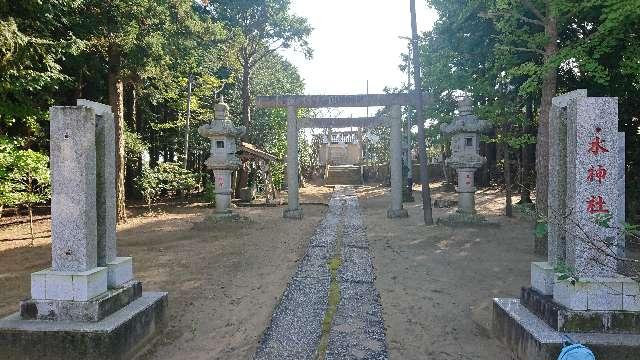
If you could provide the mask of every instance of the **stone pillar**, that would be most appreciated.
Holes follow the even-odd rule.
[[[390,146],[391,154],[390,158],[391,178],[391,206],[387,213],[387,217],[391,218],[408,217],[408,212],[403,208],[402,199],[402,130],[401,107],[397,105],[391,106],[391,141]]]
[[[50,161],[52,184],[51,209],[52,225],[52,267],[31,274],[31,298],[20,301],[20,311],[0,320],[0,357],[17,358],[121,358],[133,356],[139,344],[150,340],[164,325],[167,302],[167,293],[142,293],[142,283],[133,279],[131,258],[117,258],[115,215],[115,125],[110,106],[79,99],[76,107],[51,107],[50,112]]]
[[[616,98],[588,98],[585,90],[579,90],[554,98],[550,119],[550,169],[558,176],[551,177],[549,186],[548,241],[549,257],[547,262],[531,263],[531,284],[533,289],[545,295],[552,295],[554,301],[573,311],[640,311],[640,290],[636,282],[619,274],[617,256],[624,253],[624,242],[619,233],[620,223],[624,216],[624,135],[617,131],[618,111]],[[559,264],[565,264],[572,278],[560,279],[553,268]]]
[[[96,115],[95,121],[96,125],[95,135],[96,139],[96,204],[97,226],[97,266],[108,268],[108,288],[117,288],[133,279],[133,262],[131,257],[117,257],[116,225],[115,162],[115,126],[114,117],[110,106],[95,102],[79,99],[77,105],[93,109]]]
[[[548,268],[554,268],[559,261],[564,262],[566,255],[565,248],[566,236],[565,232],[566,200],[567,162],[567,113],[566,108],[570,100],[588,97],[585,89],[570,92],[552,99],[552,107],[550,112],[549,131],[549,173],[555,175],[549,177],[548,198],[548,235],[547,239],[548,259]]]
[[[52,190],[51,202],[52,268],[34,273],[31,277],[31,288],[32,300],[86,301],[106,291],[107,287],[107,267],[98,267],[97,251],[96,178],[96,123],[94,110],[86,107],[51,107],[50,112],[50,142]]]
[[[617,187],[618,199],[618,217],[616,223],[620,226],[626,222],[626,203],[625,174],[626,152],[626,148],[625,146],[626,140],[624,132],[618,132],[618,175]],[[625,249],[626,245],[624,232],[620,232],[618,238],[617,253],[620,258],[625,258]]]
[[[475,205],[475,193],[476,189],[474,183],[474,175],[477,168],[457,168],[458,182],[456,189],[458,193],[458,197],[459,201],[458,206],[458,211],[467,214],[476,214]]]
[[[570,211],[570,220],[567,225],[567,264],[573,268],[579,277],[613,277],[617,272],[616,248],[618,241],[617,231],[620,207],[617,188],[620,176],[618,158],[618,107],[617,98],[587,98],[577,99],[569,103],[567,110],[567,207]],[[598,216],[610,216],[609,227],[604,227],[595,223]]]
[[[53,271],[86,271],[97,267],[96,191],[96,158],[95,137],[96,127],[94,110],[82,107],[52,107],[51,111],[50,128],[52,194],[51,198],[52,266]]]
[[[283,218],[302,219],[303,213],[299,203],[299,184],[298,171],[299,167],[298,160],[298,137],[297,114],[297,108],[293,106],[289,106],[287,109],[287,165],[288,191],[288,206],[283,213]]]

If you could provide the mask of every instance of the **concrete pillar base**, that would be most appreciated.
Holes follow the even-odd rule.
[[[283,212],[283,216],[284,218],[300,220],[303,218],[303,210],[302,208],[298,208],[296,209],[284,209]]]
[[[458,208],[458,213],[469,214],[476,214],[475,205],[475,192],[459,192]]]
[[[387,218],[406,218],[409,216],[407,210],[405,209],[388,209],[387,212]]]

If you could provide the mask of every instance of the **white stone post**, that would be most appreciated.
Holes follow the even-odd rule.
[[[408,217],[407,209],[403,209],[402,200],[402,132],[401,107],[397,105],[391,106],[391,142],[390,146],[391,152],[390,162],[391,174],[391,207],[387,212],[387,217],[391,218]]]
[[[293,106],[287,106],[287,168],[288,190],[288,207],[284,211],[282,216],[286,218],[299,219],[303,218],[303,212],[299,203],[299,187],[298,170],[299,166],[298,161],[298,137],[297,114],[297,108]]]

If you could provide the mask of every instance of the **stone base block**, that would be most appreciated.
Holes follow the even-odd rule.
[[[388,209],[387,212],[387,218],[406,218],[409,216],[407,210],[405,209]]]
[[[564,340],[562,336],[564,333],[556,331],[522,305],[519,299],[501,298],[493,300],[493,335],[509,347],[518,360],[556,360],[561,350]],[[573,339],[589,347],[594,353],[597,359],[633,360],[640,359],[640,335],[634,334],[566,333]]]
[[[147,292],[130,304],[99,322],[88,322],[21,320],[19,312],[0,320],[0,359],[7,360],[29,359],[108,360],[131,359],[145,347],[165,325],[166,313],[168,302],[167,293]]]
[[[284,218],[300,220],[303,218],[303,212],[302,208],[292,209],[288,209],[288,208],[283,210],[283,216]]]
[[[107,264],[108,272],[108,287],[111,289],[115,289],[120,287],[124,284],[134,279],[133,270],[133,262],[131,257],[118,257]]]
[[[88,301],[48,300],[29,299],[21,301],[20,306],[20,312],[22,320],[44,320],[97,322],[121,309],[137,299],[142,295],[142,284],[138,281],[131,281],[116,289],[110,290],[103,294]]]
[[[554,283],[553,296],[555,301],[564,306],[572,310],[621,311],[638,311],[640,300],[637,295],[638,293],[638,283],[632,279],[622,276],[609,278],[602,277],[598,278],[582,278],[578,281],[564,280],[556,280]]]
[[[31,295],[32,299],[45,300],[55,300],[86,301],[106,292],[108,280],[108,269],[105,267],[97,267],[88,271],[80,272],[65,272],[55,271],[48,269],[31,274]]]
[[[640,312],[622,311],[582,311],[569,309],[554,301],[552,296],[543,294],[532,288],[523,288],[521,295],[521,304],[553,329],[568,332],[589,332],[612,333],[629,333],[640,334]]]
[[[553,287],[556,275],[555,274],[553,266],[547,262],[531,262],[531,286],[539,292],[545,295],[553,295]]]

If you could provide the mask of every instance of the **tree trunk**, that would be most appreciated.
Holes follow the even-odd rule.
[[[520,197],[519,204],[527,204],[532,203],[531,197],[530,184],[528,180],[530,175],[530,168],[529,151],[530,145],[524,145],[521,149],[520,183]],[[533,101],[527,101],[526,111],[526,115],[528,123],[524,125],[523,132],[522,130],[523,135],[527,135],[530,130],[529,124],[533,124]]]
[[[546,217],[547,213],[547,203],[549,150],[549,114],[551,107],[551,102],[556,93],[557,77],[557,69],[554,67],[545,74],[542,85],[541,94],[541,101],[538,127],[536,151],[536,205],[539,216]],[[550,60],[558,51],[557,39],[558,41],[557,20],[549,4],[547,4],[547,16],[545,22],[545,34],[549,40],[545,47],[544,61],[546,65]]]
[[[250,78],[251,72],[250,59],[245,59],[243,62],[242,85],[241,95],[242,101],[242,123],[244,127],[245,125],[247,131],[244,136],[245,140],[249,136],[251,121],[250,105],[251,99]]]
[[[185,131],[184,138],[185,136],[184,145],[184,164],[183,164],[185,171],[188,167],[189,151],[189,138],[190,128],[191,106],[192,87],[193,79],[193,74],[189,73],[188,83],[187,106],[186,122],[185,127]]]
[[[116,206],[117,222],[122,223],[126,222],[125,191],[125,154],[124,123],[123,84],[120,73],[121,69],[121,55],[120,50],[116,45],[111,45],[109,52],[109,71],[108,76],[109,90],[109,100],[114,116],[116,140]]]
[[[504,171],[506,199],[505,214],[508,218],[513,216],[512,198],[512,190],[511,169],[510,150],[508,144],[504,144]]]
[[[0,219],[2,218],[4,205],[0,204]]]
[[[139,133],[137,125],[137,95],[135,83],[130,83],[129,100],[128,104],[129,108],[128,118],[127,124],[130,130],[134,133]],[[139,174],[136,164],[131,161],[127,161],[126,166],[126,197],[129,198],[135,194],[135,179]],[[136,161],[141,158],[141,154],[136,154]]]
[[[424,107],[422,93],[422,84],[420,64],[420,53],[419,48],[416,15],[416,9],[415,0],[410,0],[411,23],[412,33],[413,66],[414,70],[414,87],[416,106],[416,124],[418,128],[418,149],[420,165],[420,177],[422,188],[423,215],[424,221],[426,225],[433,225],[433,220],[431,202],[431,195],[429,185],[429,177],[427,159],[423,111]]]
[[[30,231],[31,241],[30,246],[33,247],[34,245],[34,239],[33,222],[33,218],[32,205],[30,204],[28,204],[29,219],[30,223]]]

